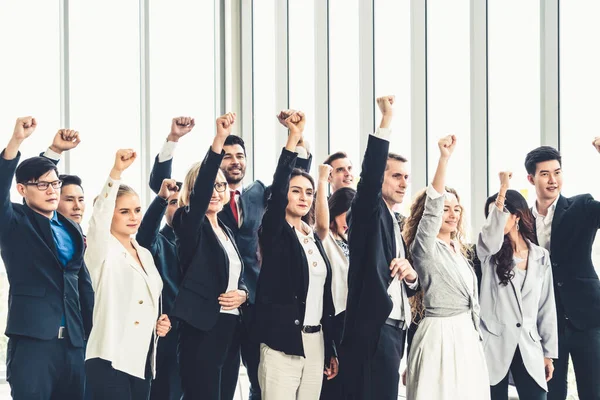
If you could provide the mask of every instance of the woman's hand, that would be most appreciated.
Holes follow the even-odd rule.
[[[549,358],[544,358],[545,373],[546,379],[547,382],[551,380],[553,376],[554,368],[553,364],[553,360]]]
[[[160,337],[164,337],[171,329],[172,328],[171,323],[167,315],[166,314],[162,314],[159,318],[156,325],[156,334]]]
[[[234,310],[238,308],[247,301],[247,292],[240,290],[233,290],[228,292],[221,294],[218,299],[219,303],[223,308],[224,311]]]
[[[336,357],[332,356],[330,360],[330,362],[329,367],[325,367],[324,374],[325,375],[327,376],[327,380],[330,380],[334,378],[338,375],[339,367],[338,359]]]
[[[119,149],[116,154],[114,164],[110,175],[112,179],[117,180],[121,180],[121,173],[131,166],[137,157],[137,153],[132,149]]]

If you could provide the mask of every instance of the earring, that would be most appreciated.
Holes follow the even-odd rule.
[[[519,221],[517,221],[516,226],[517,231],[519,231],[520,227],[519,225]]]

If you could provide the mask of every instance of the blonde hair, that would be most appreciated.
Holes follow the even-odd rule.
[[[133,195],[138,196],[138,195],[134,189],[129,186],[124,184],[120,184],[119,187],[117,194],[117,198],[118,198],[124,195]]]
[[[182,185],[178,202],[178,207],[184,207],[188,205],[194,185],[199,173],[202,163],[200,162],[196,162],[191,166],[186,175]],[[223,201],[223,205],[227,204],[230,199],[229,191],[227,189],[225,192],[225,196]],[[223,172],[219,168],[217,175],[222,178],[222,180],[226,182],[225,176]]]

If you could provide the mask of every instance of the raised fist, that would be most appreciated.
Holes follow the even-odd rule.
[[[278,115],[283,116],[287,116],[283,121],[284,126],[286,126],[289,130],[290,135],[297,136],[300,141],[306,122],[306,117],[302,111],[295,111],[291,114],[287,114],[288,111],[294,111],[292,110],[285,110]]]
[[[511,179],[513,175],[512,172],[506,171],[504,171],[499,173],[500,183],[501,181],[501,186],[508,188],[510,184],[510,179]]]
[[[74,130],[68,129],[60,129],[56,134],[50,147],[53,151],[59,154],[65,151],[70,150],[78,146],[81,141],[79,136],[79,132]]]
[[[287,109],[289,110],[284,110],[280,112],[277,116],[277,118],[281,125],[282,125],[287,128],[287,126],[285,122],[289,117],[292,117],[292,122],[297,123],[300,121],[300,116],[296,115],[297,111],[292,109]]]
[[[597,136],[593,141],[593,143],[592,143],[596,150],[600,153],[600,136]]]
[[[232,127],[235,122],[236,114],[231,112],[217,118],[216,122],[217,130],[217,135],[224,139],[232,133]]]
[[[387,116],[389,117],[393,115],[393,105],[395,100],[395,96],[391,95],[387,96],[385,96],[377,98],[376,101],[379,108],[383,116]]]
[[[23,140],[29,137],[35,130],[37,126],[36,119],[30,116],[22,117],[17,119],[14,130],[13,134],[13,138],[20,140]]]
[[[192,130],[195,126],[195,122],[194,118],[188,117],[178,117],[172,119],[171,130],[167,140],[177,142],[180,138],[184,136]]]
[[[178,191],[179,189],[177,185],[176,180],[172,179],[164,179],[162,183],[161,187],[158,193],[158,196],[166,200],[167,199]]]
[[[121,149],[117,151],[115,158],[114,169],[120,172],[122,172],[128,168],[135,160],[137,156],[136,152],[132,149]]]
[[[333,169],[330,165],[326,164],[323,164],[318,166],[318,177],[319,181],[328,181],[328,179]]]
[[[455,135],[449,135],[442,138],[438,141],[438,146],[440,150],[441,156],[447,158],[451,156],[455,148],[457,139]]]

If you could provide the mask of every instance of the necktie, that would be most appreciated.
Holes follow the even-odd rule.
[[[235,191],[231,190],[233,191],[230,191],[230,200],[229,204],[235,221],[237,226],[239,226],[239,216],[237,206],[235,199],[235,196],[240,193],[236,189]]]

